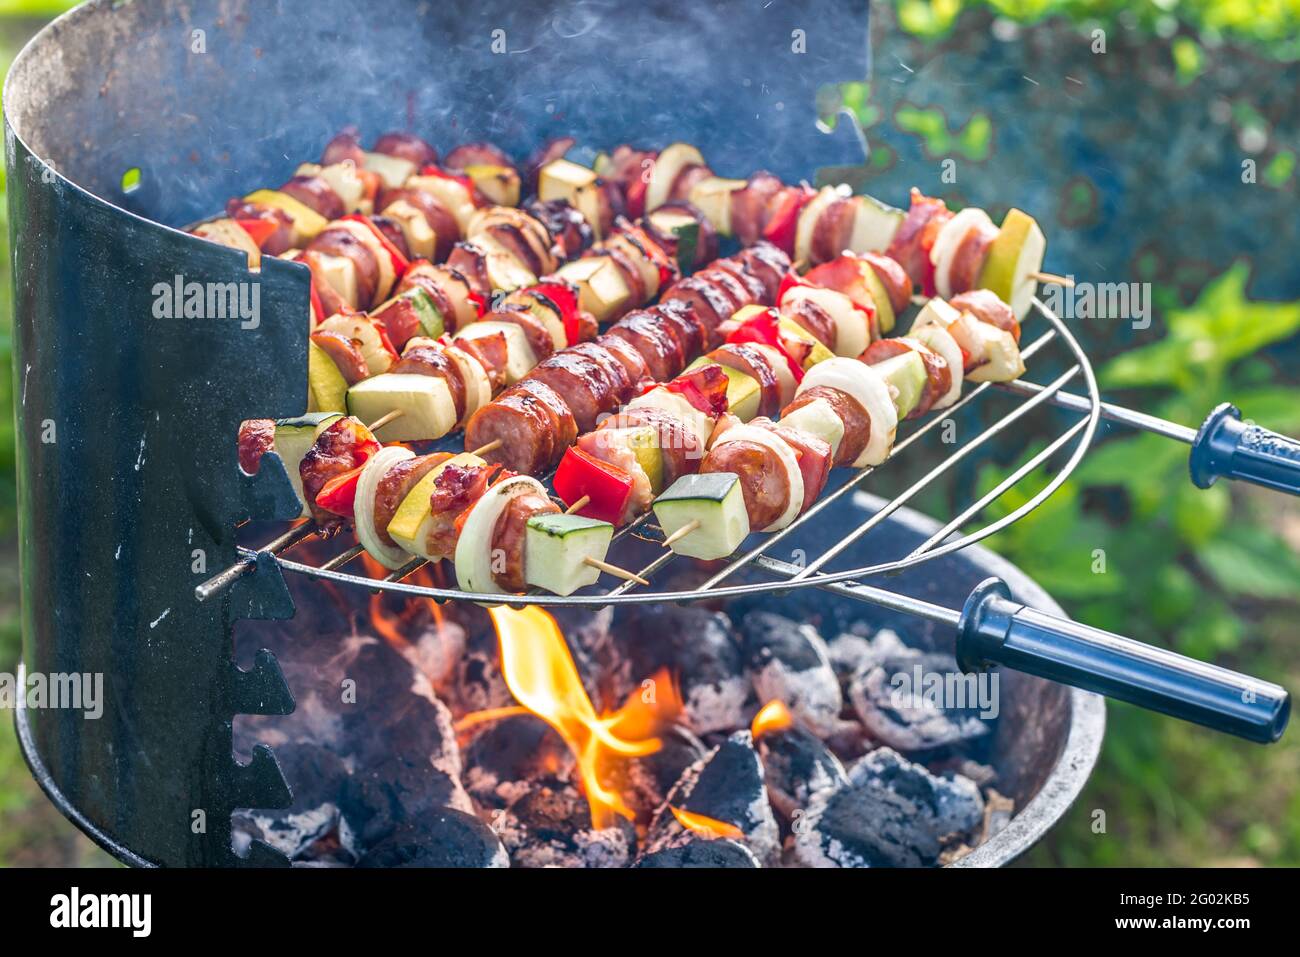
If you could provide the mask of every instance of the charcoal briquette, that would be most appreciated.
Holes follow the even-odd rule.
[[[737,731],[685,771],[668,795],[665,804],[656,814],[650,827],[647,847],[652,852],[673,845],[685,829],[671,812],[673,808],[736,827],[743,837],[744,842],[762,863],[771,863],[779,855],[779,834],[766,791],[763,765],[755,749],[750,731]]]
[[[483,807],[505,808],[530,789],[532,782],[547,776],[567,780],[574,766],[573,755],[561,737],[543,720],[531,714],[510,715],[496,722],[477,735],[465,750],[463,781],[468,792]]]
[[[839,760],[815,735],[796,725],[782,729],[764,732],[756,742],[764,766],[766,783],[771,803],[786,820],[792,819],[798,810],[806,808],[815,793],[839,786],[847,780],[845,769]]]
[[[547,782],[536,786],[507,809],[494,814],[494,827],[507,850],[514,867],[616,868],[627,866],[636,850],[636,833],[630,822],[621,819],[613,826],[601,829],[593,828],[588,802],[574,786],[560,782]]]
[[[448,808],[441,808],[423,812],[404,822],[387,836],[373,845],[357,862],[358,867],[392,868],[397,867],[477,868],[509,868],[509,858],[501,841],[489,826],[472,815]]]
[[[814,794],[807,810],[794,825],[796,861],[811,867],[934,866],[946,846],[957,842],[983,821],[984,803],[976,784],[962,777],[936,777],[921,765],[910,762],[891,749],[882,747],[858,760],[848,769],[847,780],[838,787]]]
[[[754,854],[742,844],[734,840],[721,838],[711,840],[693,836],[681,844],[643,855],[632,866],[636,868],[721,868],[725,869],[756,868],[761,866]]]
[[[916,680],[950,680],[962,682],[962,690],[972,688],[970,677],[962,674],[953,655],[941,652],[925,652],[902,645],[891,632],[881,632],[873,642],[873,661],[852,677],[848,696],[860,721],[873,737],[888,746],[907,753],[929,752],[974,741],[990,733],[991,721],[982,717],[977,694],[969,694],[959,707],[942,707],[944,700],[935,701]]]
[[[836,729],[843,702],[839,682],[831,666],[825,642],[814,627],[770,612],[756,611],[746,615],[740,622],[745,665],[760,703],[778,699],[785,704],[795,719],[820,737],[826,737]]]
[[[615,616],[611,634],[617,652],[611,676],[615,697],[620,701],[637,689],[642,681],[666,670],[677,680],[685,709],[680,721],[700,736],[714,731],[731,731],[745,724],[744,707],[750,688],[742,663],[739,645],[732,632],[730,619],[724,614],[697,607],[668,605],[639,607]]]

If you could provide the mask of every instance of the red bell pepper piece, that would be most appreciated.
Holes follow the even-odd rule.
[[[667,390],[682,395],[693,407],[711,418],[717,418],[728,411],[728,402],[727,393],[729,378],[720,365],[710,363],[681,374],[664,385]]]
[[[351,214],[343,217],[344,220],[353,221],[363,224],[379,241],[390,257],[396,278],[400,280],[410,266],[410,262],[369,218],[360,214]]]
[[[572,445],[566,452],[557,469],[553,481],[554,489],[563,501],[570,504],[588,495],[591,499],[577,514],[618,525],[622,522],[625,509],[633,489],[632,479],[626,471],[596,458]]]
[[[361,465],[328,480],[316,496],[316,506],[349,519],[354,518],[355,499],[359,478],[365,466]]]
[[[804,375],[803,367],[786,345],[781,335],[778,317],[775,310],[770,310],[755,316],[740,325],[727,338],[728,343],[743,343],[748,342],[770,346],[778,350],[785,360],[796,383],[801,382]]]
[[[528,287],[530,291],[555,305],[559,312],[564,325],[566,345],[576,345],[581,339],[581,327],[578,304],[578,297],[574,288],[567,283],[556,281],[547,281]]]
[[[238,219],[234,221],[247,232],[257,246],[261,248],[268,238],[279,230],[280,224],[270,219],[254,218]]]
[[[763,238],[773,243],[789,255],[793,255],[798,221],[800,213],[805,205],[816,195],[811,189],[804,187],[788,187],[774,198],[773,213],[763,231]]]

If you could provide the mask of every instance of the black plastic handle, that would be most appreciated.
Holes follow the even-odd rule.
[[[1240,411],[1228,402],[1214,409],[1201,426],[1194,440],[1189,462],[1192,481],[1200,488],[1208,488],[1220,477],[1243,480],[1289,494],[1300,495],[1300,441],[1242,421]]]
[[[1014,669],[1106,695],[1260,743],[1275,742],[1285,730],[1290,710],[1289,694],[1282,687],[1070,620],[1042,613],[1012,599],[1005,582],[992,577],[976,588],[965,603],[960,621],[957,648],[959,663],[970,672],[997,662]]]

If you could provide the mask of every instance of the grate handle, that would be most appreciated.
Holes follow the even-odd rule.
[[[1202,425],[1195,438],[1189,462],[1192,480],[1199,488],[1208,488],[1220,477],[1239,479],[1289,494],[1300,495],[1300,441],[1243,421],[1239,410],[1228,402],[1214,409]]]
[[[1260,743],[1276,742],[1286,727],[1290,709],[1289,693],[1279,686],[1063,618],[1042,613],[1012,599],[1005,582],[992,577],[977,587],[966,601],[958,628],[958,659],[965,670],[974,670],[995,662],[1028,673],[1106,695]]]

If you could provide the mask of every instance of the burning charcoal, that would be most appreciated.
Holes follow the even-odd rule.
[[[571,785],[555,782],[538,786],[495,817],[495,827],[515,867],[617,868],[626,866],[635,850],[636,836],[632,824],[620,818],[614,826],[598,829],[592,827],[590,808],[585,798]]]
[[[833,789],[815,794],[795,830],[795,857],[800,864],[813,867],[930,866],[938,862],[945,845],[957,843],[952,836],[967,834],[983,820],[984,806],[977,786],[967,778],[937,778],[920,765],[909,762],[891,749],[881,748],[856,761],[848,771],[848,781]]]
[[[687,769],[670,793],[650,826],[647,851],[655,853],[678,844],[687,828],[682,819],[687,817],[694,828],[741,839],[762,863],[773,863],[779,854],[779,835],[766,792],[763,766],[756,751],[749,731],[737,731],[730,736],[704,758]]]
[[[730,632],[730,620],[723,614],[692,606],[641,606],[616,617],[611,632],[619,659],[613,673],[614,695],[620,702],[642,682],[666,669],[678,683],[683,703],[682,723],[701,736],[713,731],[731,731],[745,723],[743,709],[750,687],[742,667],[740,651]]]
[[[672,787],[689,767],[703,757],[708,749],[692,732],[677,725],[659,735],[661,749],[649,755],[624,761],[624,798],[628,804],[639,812],[651,812],[661,806]]]
[[[471,633],[466,652],[459,664],[454,681],[454,690],[448,693],[455,716],[459,718],[474,712],[512,706],[516,702],[505,681],[500,664],[500,649],[495,630],[489,628]],[[586,691],[593,701],[599,701],[597,671],[586,651],[565,635],[566,642]]]
[[[541,719],[531,714],[519,714],[497,721],[480,733],[466,749],[464,783],[470,793],[482,807],[505,808],[530,790],[533,782],[549,777],[567,781],[574,764],[572,753],[557,733]]]
[[[473,816],[451,809],[444,808],[425,812],[402,824],[386,837],[375,844],[357,863],[357,867],[507,868],[510,863],[504,846],[490,827]]]
[[[764,766],[769,797],[774,807],[788,820],[792,820],[799,809],[806,809],[814,793],[840,786],[848,780],[841,762],[812,734],[797,724],[785,728],[766,731],[758,737],[757,744]]]
[[[860,720],[874,737],[888,746],[908,753],[923,752],[972,741],[989,733],[991,724],[980,716],[988,702],[981,704],[978,682],[990,680],[985,676],[962,674],[953,655],[940,652],[925,652],[902,645],[891,632],[882,631],[873,643],[874,662],[853,677],[848,695]]]
[[[747,614],[741,622],[745,664],[760,701],[781,700],[790,710],[796,719],[820,737],[826,737],[837,728],[842,702],[840,685],[830,664],[825,643],[814,627],[768,612],[757,611]]]
[[[761,866],[751,851],[738,841],[727,839],[710,840],[692,836],[681,844],[643,855],[632,866],[636,868],[757,868]]]

